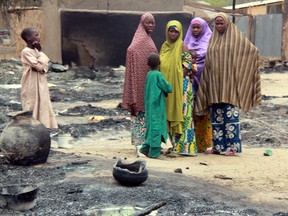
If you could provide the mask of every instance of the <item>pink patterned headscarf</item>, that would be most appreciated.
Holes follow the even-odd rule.
[[[141,19],[132,41],[130,45],[127,50],[126,59],[126,67],[124,84],[124,88],[122,106],[124,108],[131,112],[132,111],[145,112],[144,99],[144,94],[146,78],[147,73],[150,69],[147,64],[147,59],[148,55],[152,52],[158,53],[157,49],[150,35],[146,31],[143,24],[146,18],[150,17],[154,18],[152,14],[146,13],[141,16]]]

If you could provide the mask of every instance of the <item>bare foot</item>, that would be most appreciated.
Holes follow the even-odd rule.
[[[147,157],[149,157],[148,154],[148,152],[141,150],[139,150],[139,152]]]

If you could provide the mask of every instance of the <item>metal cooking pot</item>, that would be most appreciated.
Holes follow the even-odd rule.
[[[148,177],[148,171],[146,168],[146,161],[142,160],[138,160],[132,163],[128,164],[122,163],[121,159],[120,158],[116,158],[116,162],[114,166],[113,167],[113,177],[121,184],[127,186],[135,186],[139,185],[144,182],[145,182]]]
[[[38,189],[38,186],[34,185],[24,184],[26,185],[9,185],[0,187],[0,208],[9,208],[15,210],[21,211],[25,211],[31,209],[36,205],[36,201]]]

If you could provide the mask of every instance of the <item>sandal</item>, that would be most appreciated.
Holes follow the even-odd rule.
[[[158,157],[154,158],[151,159],[165,160],[167,158],[163,155],[161,153]],[[150,156],[150,158],[151,158],[151,157]]]
[[[164,155],[172,154],[170,153],[174,151],[173,150],[172,148],[168,148],[166,151],[162,151]]]
[[[178,152],[173,151],[172,150],[169,154],[165,154],[166,157],[170,157],[173,158],[181,156],[177,153]]]
[[[198,154],[196,153],[187,153],[181,152],[183,153],[179,153],[179,155],[184,156],[196,157]]]
[[[265,149],[264,156],[271,156],[273,154],[271,150],[267,149],[266,151]]]
[[[217,151],[212,149],[208,150],[207,150],[203,153],[208,154],[221,154]]]
[[[228,156],[235,156],[235,153],[232,151],[228,151],[230,152],[225,152],[225,154],[223,155]]]

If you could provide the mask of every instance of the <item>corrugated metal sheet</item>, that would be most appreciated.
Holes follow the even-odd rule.
[[[261,0],[263,1],[258,1],[246,3],[240,4],[235,5],[236,10],[237,9],[244,8],[255,7],[268,4],[273,4],[277,3],[281,4],[285,1],[283,0]],[[232,6],[227,6],[223,8],[229,9],[232,9]]]
[[[267,15],[256,15],[256,25],[253,25],[255,29],[251,28],[251,38],[248,37],[248,17],[243,17],[237,18],[236,23],[235,23],[245,36],[250,39],[251,42],[256,42],[254,43],[258,48],[261,56],[270,56],[281,57],[282,35],[282,14],[271,14]]]
[[[255,44],[258,48],[261,56],[274,56],[281,57],[282,35],[282,14],[270,14],[268,15],[260,15],[256,16],[256,29]]]
[[[240,17],[239,19],[238,17],[235,23],[237,26],[246,37],[248,38],[248,17]]]

